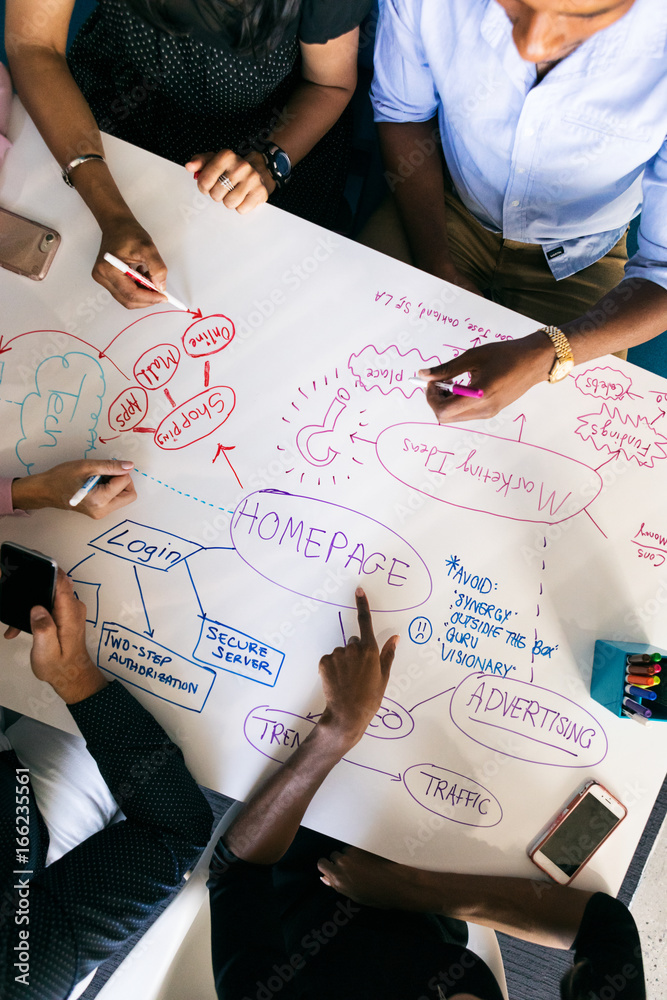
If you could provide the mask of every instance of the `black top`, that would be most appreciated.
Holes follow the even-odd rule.
[[[357,27],[372,7],[373,0],[302,0],[295,18],[286,26],[281,43],[295,38],[307,44],[323,44],[348,32]],[[164,0],[156,5],[161,21],[151,16],[151,5],[144,0],[127,0],[132,8],[155,27],[160,28],[166,23],[172,26],[175,33],[186,34],[191,38],[202,43],[226,49],[230,48],[228,33],[219,29],[210,13],[217,4],[198,0]],[[241,19],[242,15],[237,6],[230,3],[232,17]],[[219,6],[224,6],[224,0],[219,0]]]
[[[68,52],[68,65],[102,130],[182,165],[197,153],[230,149],[244,157],[258,139],[274,131],[279,146],[284,107],[302,79],[299,42],[323,43],[356,27],[372,5],[372,0],[301,0],[297,15],[282,38],[268,53],[255,58],[232,48],[233,29],[213,32],[203,13],[210,4],[205,0],[100,0],[78,33]],[[270,203],[323,226],[340,228],[351,131],[351,109],[349,105],[339,120],[303,159],[294,166],[291,185],[270,195]]]
[[[494,976],[483,960],[466,948],[468,934],[465,922],[435,914],[382,910],[358,904],[320,883],[317,859],[345,846],[302,827],[285,857],[274,866],[253,865],[239,860],[219,842],[212,861],[210,881],[213,971],[218,1000],[239,1000],[268,994],[257,993],[261,982],[274,992],[281,981],[280,1000],[414,1000],[437,997],[439,986],[445,996],[467,991],[483,1000],[504,1000]]]
[[[586,962],[586,967],[580,972],[585,985],[584,995],[605,996],[612,985],[615,1000],[646,1000],[646,993],[640,939],[634,919],[628,909],[618,900],[603,893],[596,893],[588,903],[576,938],[572,946],[575,953],[575,963]]]
[[[219,842],[213,855],[209,885],[211,900],[213,972],[219,1000],[238,1000],[256,996],[258,983],[282,982],[281,1000],[415,1000],[422,997],[468,993],[480,1000],[503,1000],[499,985],[488,966],[467,947],[467,924],[440,915],[375,909],[357,904],[320,883],[316,860],[344,846],[302,827],[287,855],[275,866],[262,866],[240,861]],[[646,1000],[640,941],[635,923],[626,906],[607,894],[597,892],[588,903],[573,947],[582,996],[606,997],[604,988],[613,985],[615,1000]],[[558,996],[558,983],[553,982],[553,996]]]

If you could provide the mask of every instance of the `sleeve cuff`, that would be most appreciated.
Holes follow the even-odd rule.
[[[428,121],[435,117],[438,111],[437,105],[427,108],[416,108],[408,110],[396,108],[378,101],[372,101],[374,122],[383,122],[400,123],[423,122]]]
[[[0,480],[0,515],[5,515],[12,514],[24,516],[28,516],[28,512],[13,508],[12,499],[12,485],[14,477],[8,478],[2,477]],[[0,160],[1,158],[1,149],[0,151]]]
[[[102,743],[115,746],[119,750],[134,749],[139,741],[163,746],[170,742],[169,737],[153,717],[124,687],[119,681],[113,680],[100,690],[81,701],[68,706],[70,712],[88,744]]]
[[[647,258],[637,253],[626,263],[624,277],[626,280],[632,278],[639,278],[650,281],[661,286],[667,290],[667,261],[653,260]]]

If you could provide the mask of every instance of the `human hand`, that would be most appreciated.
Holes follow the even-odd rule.
[[[349,846],[344,852],[334,852],[329,859],[323,858],[318,861],[318,868],[322,875],[321,880],[338,892],[364,905],[385,909],[395,909],[426,912],[439,912],[440,902],[435,891],[429,883],[429,872],[395,863],[368,852]]]
[[[167,302],[165,296],[146,288],[138,286],[133,279],[123,274],[104,259],[104,253],[110,253],[126,263],[130,268],[144,275],[162,291],[166,286],[167,269],[150,236],[133,216],[112,219],[102,226],[102,236],[100,248],[92,273],[93,278],[110,292],[119,303],[129,309],[138,309]]]
[[[485,344],[468,350],[451,361],[439,366],[422,370],[418,373],[429,380],[426,386],[426,399],[441,424],[492,417],[522,395],[535,384],[546,381],[555,358],[554,349],[548,337],[539,330],[530,335],[516,340]],[[452,379],[465,372],[471,372],[470,388],[482,389],[485,395],[480,399],[454,395],[437,387],[435,382]]]
[[[226,149],[216,153],[210,152],[196,155],[185,165],[186,169],[196,175],[198,188],[201,193],[210,195],[212,200],[223,203],[227,209],[235,209],[241,214],[245,214],[267,200],[275,188],[275,182],[267,168],[263,156],[254,150],[244,159],[231,150]],[[217,180],[223,173],[234,186],[234,190],[229,190]]]
[[[373,629],[368,599],[360,586],[355,593],[360,637],[351,636],[345,647],[338,647],[320,659],[319,671],[326,701],[326,706],[317,726],[326,729],[349,749],[359,742],[380,706],[399,639],[398,634],[390,637],[379,652]]]
[[[136,500],[136,491],[129,472],[134,468],[133,462],[110,460],[81,460],[63,463],[47,471],[14,480],[12,487],[12,500],[14,508],[26,510],[49,507],[80,512],[94,519],[99,519]],[[69,501],[88,478],[100,474],[107,482],[100,481],[76,507],[71,507]]]
[[[87,651],[85,638],[86,607],[75,597],[72,583],[59,568],[52,616],[44,607],[36,606],[31,609],[30,617],[33,641],[30,659],[33,672],[38,679],[49,683],[68,705],[85,699],[105,687],[107,682],[101,671],[93,663]]]

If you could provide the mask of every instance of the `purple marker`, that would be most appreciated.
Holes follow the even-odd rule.
[[[623,700],[623,707],[629,711],[642,716],[647,719],[651,718],[652,714],[651,710],[644,707],[631,699],[627,698]]]

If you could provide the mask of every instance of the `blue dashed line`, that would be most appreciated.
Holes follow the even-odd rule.
[[[150,479],[180,495],[194,500],[212,508],[228,513],[233,514],[233,510],[218,507],[214,504],[177,489],[169,484],[145,473],[135,467],[134,471]]]

